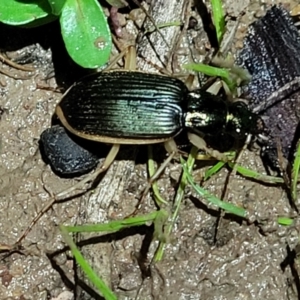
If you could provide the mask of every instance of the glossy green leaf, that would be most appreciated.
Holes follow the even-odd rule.
[[[66,1],[67,0],[48,0],[49,6],[50,4],[52,14],[58,16],[59,16],[61,12]]]
[[[0,21],[7,24],[12,25],[22,25],[27,24],[31,22],[36,21],[39,19],[45,18],[51,13],[51,9],[49,5],[47,0],[24,1],[10,0],[1,0]]]
[[[111,36],[104,12],[103,12],[102,8],[96,0],[67,0],[62,11],[60,18],[61,29],[66,48],[69,54],[76,63],[85,68],[96,68],[104,65],[108,61],[111,50]]]

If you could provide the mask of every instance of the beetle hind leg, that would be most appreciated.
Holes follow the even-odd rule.
[[[126,70],[136,71],[136,48],[133,46],[129,46],[128,48],[128,52],[126,54],[124,58],[125,62],[125,66],[124,66]]]
[[[83,185],[89,182],[92,182],[97,179],[97,177],[108,169],[115,159],[119,151],[120,145],[118,144],[114,144],[111,148],[103,163],[101,165],[95,172],[87,176],[87,177],[80,181],[69,189],[57,194],[55,198],[57,199],[65,197],[76,190],[81,189]]]
[[[169,154],[169,157],[166,159],[164,161],[155,172],[154,174],[150,174],[150,178],[147,180],[147,184],[143,191],[138,204],[135,210],[131,215],[136,215],[141,206],[141,204],[147,195],[152,186],[154,196],[155,194],[156,204],[159,206],[163,205],[161,204],[166,204],[166,202],[162,197],[158,191],[154,186],[156,183],[156,181],[174,157],[175,155],[178,151],[177,146],[174,140],[170,139],[171,140],[167,140],[164,144],[165,148]],[[148,145],[148,147],[153,147],[150,145]],[[149,150],[148,151],[149,154],[153,151],[149,152]]]

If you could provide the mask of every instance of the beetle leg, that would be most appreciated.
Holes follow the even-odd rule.
[[[158,178],[173,158],[174,156],[178,151],[177,146],[173,138],[169,140],[167,140],[164,144],[166,150],[169,154],[169,156],[161,165],[156,171],[154,175],[149,179],[149,184],[151,185],[154,181],[158,179]]]
[[[125,56],[124,58],[125,62],[125,68],[126,70],[130,70],[135,71],[136,69],[136,50],[134,46],[129,46],[128,51]]]
[[[203,138],[193,133],[188,133],[188,137],[191,143],[199,149],[204,151],[209,155],[221,161],[227,162],[228,160],[227,156],[223,153],[222,153],[217,150],[212,149],[207,147],[207,145]]]
[[[118,153],[120,146],[119,144],[114,144],[111,148],[109,152],[101,166],[92,174],[88,176],[79,182],[69,189],[61,192],[57,194],[55,198],[58,199],[64,197],[65,197],[70,193],[78,189],[81,189],[82,187],[85,183],[94,181],[99,175],[107,170],[110,166],[116,157]]]
[[[126,56],[127,52],[128,52],[128,48],[126,48],[123,50],[110,61],[108,66],[105,68],[105,72],[106,71],[112,70],[123,57]]]
[[[192,88],[195,77],[193,74],[189,74],[186,80],[185,79],[185,84],[190,91]]]
[[[169,140],[167,140],[164,144],[166,150],[169,154],[169,156],[160,166],[156,171],[154,175],[148,180],[148,185],[145,190],[143,194],[143,198],[149,190],[154,181],[158,179],[158,178],[173,158],[174,156],[178,151],[177,146],[173,138]]]
[[[169,140],[167,140],[164,144],[166,150],[169,154],[169,156],[156,171],[154,175],[149,179],[149,183],[151,184],[160,176],[163,171],[173,158],[176,153],[178,152],[177,150],[177,146],[173,138]]]
[[[221,88],[223,88],[225,92],[226,96],[229,102],[233,100],[233,96],[228,86],[225,82],[226,81],[220,80],[218,80],[214,82],[206,91],[214,95],[217,95],[219,92]]]
[[[149,180],[151,183],[156,180],[158,179],[158,178],[167,166],[171,161],[176,153],[177,152],[171,152],[169,156],[157,170],[155,173]]]
[[[173,140],[175,139],[170,139],[164,142],[164,146],[166,150],[169,154],[172,154],[174,152],[178,152],[177,146],[175,141]]]
[[[172,138],[164,143],[165,148],[169,154],[169,157],[165,160],[151,177],[151,178],[148,179],[148,182],[146,188],[145,188],[137,206],[135,210],[132,214],[133,215],[135,215],[139,209],[141,203],[146,196],[148,192],[153,184],[158,178],[173,158],[178,151],[177,146],[174,140]],[[151,145],[148,145],[148,147],[151,147]]]
[[[156,171],[154,175],[150,176],[152,177],[148,179],[148,184],[143,193],[142,200],[144,196],[145,197],[154,181],[158,179],[158,178],[173,158],[176,153],[178,152],[176,143],[175,143],[174,139],[169,139],[171,140],[167,140],[164,144],[166,150],[169,154],[169,156],[160,166]]]
[[[124,69],[135,71],[136,69],[136,51],[134,46],[130,45],[124,49],[116,56],[110,62],[109,66],[106,67],[105,70],[106,71],[112,70],[119,61],[124,57],[125,65]]]
[[[214,82],[206,91],[214,95],[217,95],[222,87],[224,87],[224,85],[222,81],[220,80],[218,80]],[[226,92],[226,89],[225,90]]]

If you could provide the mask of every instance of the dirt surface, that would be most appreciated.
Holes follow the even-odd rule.
[[[282,227],[276,224],[276,216],[293,214],[285,191],[280,187],[264,185],[235,175],[230,181],[226,200],[246,208],[261,220],[266,220],[264,227],[227,217],[221,218],[216,229],[219,213],[215,208],[206,206],[206,201],[200,198],[188,186],[178,219],[165,252],[163,260],[151,268],[151,277],[147,277],[144,281],[135,256],[148,241],[154,228],[147,226],[98,239],[97,243],[83,247],[82,251],[95,270],[112,288],[120,299],[146,299],[299,299],[297,288],[300,278],[294,276],[291,266],[291,251],[298,243],[297,218],[293,227]],[[39,149],[39,138],[42,131],[50,126],[53,111],[62,94],[36,87],[40,85],[54,87],[63,83],[68,85],[77,78],[66,77],[69,61],[56,52],[52,44],[59,32],[54,24],[39,30],[17,33],[12,28],[3,27],[0,47],[7,49],[10,56],[20,57],[25,49],[31,53],[36,70],[33,75],[1,64],[1,69],[17,76],[29,76],[27,80],[0,75],[1,138],[0,148],[0,245],[13,244],[22,233],[35,215],[47,203],[49,196],[73,185],[78,179],[59,178],[42,159]],[[124,147],[117,159],[94,190],[80,197],[57,204],[38,221],[24,241],[24,254],[14,253],[0,261],[0,299],[52,299],[64,295],[68,299],[73,299],[75,290],[79,299],[102,299],[83,292],[74,282],[74,261],[64,252],[51,260],[46,254],[62,249],[64,245],[57,224],[76,224],[97,223],[126,217],[133,212],[146,182],[145,147]],[[150,35],[151,42],[144,37],[138,45],[138,52],[148,60],[138,59],[139,69],[157,71],[148,61],[162,66],[162,62],[175,72],[179,72],[179,65],[192,59],[185,50],[187,41],[186,37],[179,43],[180,28],[173,26],[161,30],[170,45],[176,49],[172,64],[167,64],[169,51],[161,37],[155,33]],[[247,27],[269,7],[278,1],[226,1],[225,9],[234,18],[244,11],[233,45],[235,49],[240,49]],[[176,20],[186,20],[186,5],[188,0],[155,1],[152,15],[158,24]],[[158,182],[165,200],[172,201],[181,170],[180,164],[174,162],[167,168]],[[204,188],[220,198],[229,172],[225,169],[204,184]],[[136,24],[142,24],[143,19],[141,11],[130,13],[135,23],[126,16],[127,24],[123,29],[123,40],[130,41],[137,33]],[[195,47],[192,52],[201,58],[208,44],[207,38],[201,27],[198,31],[188,31]],[[245,151],[241,162],[245,167],[266,173],[258,153]],[[140,213],[146,213],[156,209],[150,195],[142,206]],[[166,157],[164,147],[155,147],[155,156],[159,162]],[[149,247],[148,258],[150,262],[157,246],[155,240]],[[195,168],[194,177],[200,179],[205,169]],[[290,10],[297,2],[281,1]],[[235,24],[231,20],[228,25],[229,30]],[[46,80],[53,72],[56,76]]]

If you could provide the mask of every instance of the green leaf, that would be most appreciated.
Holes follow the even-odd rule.
[[[48,0],[48,2],[51,8],[52,14],[58,16],[60,15],[64,5],[66,1],[67,0]]]
[[[131,217],[126,219],[110,221],[110,222],[102,224],[83,225],[73,226],[66,226],[68,232],[103,232],[110,233],[134,226],[141,226],[146,224],[155,220],[159,212],[155,211],[146,215]]]
[[[85,68],[96,68],[104,65],[108,61],[111,50],[111,36],[105,15],[102,8],[96,0],[67,0],[63,8],[60,18],[61,29],[66,48],[69,54],[76,63]]]
[[[7,0],[1,0],[0,21],[6,24],[13,25],[22,25],[27,24],[31,22],[36,21],[39,19],[45,18],[51,13],[51,9],[49,5],[47,0],[38,0],[29,2],[29,1],[23,2],[25,1]]]

